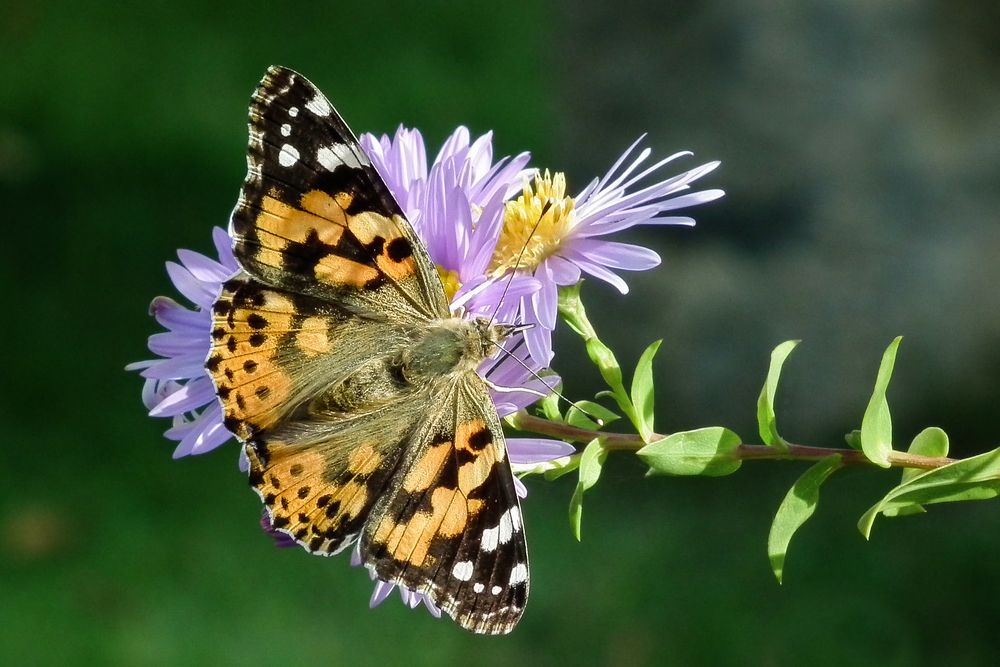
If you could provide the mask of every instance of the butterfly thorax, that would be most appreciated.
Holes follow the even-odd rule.
[[[483,317],[472,320],[459,318],[446,318],[432,321],[415,336],[411,345],[402,351],[401,360],[402,373],[408,382],[418,385],[433,379],[458,373],[466,373],[475,370],[483,359],[495,352],[502,341],[508,337],[513,329],[511,325],[491,323]]]
[[[496,351],[501,342],[516,328],[510,325],[489,323],[486,319],[467,320],[459,318],[443,318],[428,321],[411,330],[402,344],[373,355],[348,375],[340,378],[311,400],[307,408],[309,414],[321,418],[325,415],[341,415],[374,409],[397,400],[406,393],[426,391],[430,385],[450,385],[467,373],[474,373],[482,360]]]

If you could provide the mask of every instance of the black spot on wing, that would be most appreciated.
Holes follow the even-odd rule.
[[[489,429],[484,428],[474,433],[470,434],[468,442],[470,448],[476,451],[481,451],[493,443],[493,436]]]
[[[253,329],[259,330],[267,327],[268,323],[267,319],[258,313],[250,313],[247,318],[247,324]]]
[[[386,253],[393,262],[400,262],[412,256],[413,250],[409,240],[403,237],[397,237],[390,242],[386,248]]]
[[[305,241],[290,241],[282,254],[282,265],[285,270],[298,274],[313,275],[316,266],[322,258],[330,254],[334,248],[320,240],[318,233],[315,229],[310,231]]]

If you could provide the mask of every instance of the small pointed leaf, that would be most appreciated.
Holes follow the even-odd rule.
[[[765,445],[786,449],[788,443],[779,435],[776,425],[774,402],[781,370],[786,359],[800,342],[799,340],[789,340],[779,345],[772,351],[767,376],[758,399],[757,414],[759,433]]]
[[[602,377],[611,390],[610,396],[617,402],[620,409],[635,423],[635,414],[631,401],[624,387],[621,368],[613,352],[599,339],[595,330],[587,317],[580,296],[580,282],[575,285],[559,288],[558,309],[561,316],[567,324],[583,338],[588,356],[597,367]]]
[[[563,418],[559,408],[559,403],[560,399],[558,395],[554,393],[550,393],[538,403],[544,416],[549,420],[558,423],[563,422]]]
[[[858,428],[844,435],[844,438],[847,445],[853,449],[860,451],[862,450],[861,439],[861,432]]]
[[[596,484],[600,476],[602,467],[607,457],[607,452],[598,439],[594,439],[585,448],[580,458],[579,471],[579,480],[570,502],[569,511],[569,518],[572,531],[578,542],[581,538],[582,501],[584,493]]]
[[[592,420],[599,420],[601,428],[621,418],[618,414],[599,403],[587,400],[579,400],[570,406],[567,412],[567,416],[574,412],[584,413],[584,416],[588,416]]]
[[[892,450],[892,431],[891,418],[886,393],[893,370],[896,354],[901,338],[897,337],[890,344],[884,353],[879,369],[874,390],[863,418],[861,430],[861,439],[862,449],[868,459],[883,467],[890,467],[889,455]]]
[[[807,470],[793,485],[779,507],[773,520],[768,540],[768,552],[772,569],[779,583],[782,583],[783,569],[789,543],[797,530],[812,516],[818,503],[820,487],[829,476],[843,465],[841,455],[833,455],[819,461]]]
[[[633,377],[630,395],[636,418],[635,426],[644,441],[648,443],[654,435],[654,381],[652,371],[652,362],[663,340],[657,340],[648,346],[642,354],[637,364]]]

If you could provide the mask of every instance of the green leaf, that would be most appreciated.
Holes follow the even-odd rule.
[[[913,439],[908,449],[908,453],[935,458],[948,456],[949,447],[949,438],[943,430],[937,427],[927,427]],[[918,469],[908,468],[903,470],[901,482],[906,482],[925,472]]]
[[[574,454],[564,459],[557,459],[549,463],[549,469],[543,472],[543,478],[547,481],[552,481],[579,469],[581,454]]]
[[[898,515],[914,512],[913,507],[937,503],[988,499],[1000,495],[1000,448],[935,469],[918,474],[890,491],[859,519],[858,529],[868,539],[874,522],[879,513],[894,512]]]
[[[893,369],[897,350],[902,337],[897,337],[890,344],[884,353],[879,369],[874,390],[863,418],[861,430],[861,439],[862,449],[868,459],[883,467],[890,467],[889,455],[892,450],[892,431],[891,418],[886,393]]]
[[[788,546],[794,534],[813,514],[819,501],[819,491],[821,486],[829,476],[843,465],[841,455],[833,455],[819,461],[808,469],[793,485],[780,505],[773,520],[768,539],[768,553],[772,569],[779,583],[782,582],[784,562],[786,557]]]
[[[617,414],[601,405],[591,401],[577,401],[568,408],[565,420],[569,425],[595,431],[620,418]]]
[[[560,315],[573,330],[585,339],[596,335],[594,330],[587,318],[580,299],[582,281],[574,285],[560,287],[558,294],[558,311]]]
[[[621,398],[624,397],[630,411],[631,406],[624,388],[621,368],[613,352],[601,341],[596,336],[585,340],[586,349],[589,357],[597,367],[605,382],[613,392],[613,397],[621,404]]]
[[[601,404],[593,401],[585,400],[580,400],[572,404],[567,412],[582,412],[593,420],[599,420],[602,427],[620,419],[620,415]]]
[[[862,450],[861,439],[861,432],[859,429],[855,429],[845,435],[844,438],[847,445],[853,449],[860,451]]]
[[[554,393],[550,393],[538,403],[546,419],[558,423],[563,423],[563,418],[559,408],[559,403],[560,399],[558,395]]]
[[[787,450],[787,443],[777,432],[774,402],[781,370],[786,359],[800,342],[799,340],[789,340],[779,345],[772,351],[767,376],[758,399],[757,409],[758,429],[763,442],[767,445]]]
[[[741,466],[742,461],[734,454],[742,441],[736,433],[721,427],[709,427],[690,431],[674,433],[643,447],[636,452],[639,458],[650,467],[649,474],[721,476],[733,473]]]
[[[579,480],[570,501],[569,512],[569,519],[572,532],[579,542],[581,538],[582,501],[584,493],[596,484],[600,476],[602,467],[607,457],[607,452],[598,439],[594,439],[586,446],[580,458],[579,469]]]
[[[581,428],[587,430],[596,431],[600,429],[600,425],[594,421],[581,411],[576,409],[570,408],[566,416],[566,423],[577,428]]]
[[[636,419],[635,427],[641,436],[644,442],[648,443],[654,435],[654,381],[652,371],[652,362],[663,340],[657,340],[648,346],[642,354],[636,366],[632,382],[630,396]]]

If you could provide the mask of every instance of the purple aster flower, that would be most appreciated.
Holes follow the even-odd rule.
[[[633,155],[641,137],[627,149],[602,178],[596,179],[575,197],[567,197],[565,177],[562,173],[537,175],[532,183],[525,183],[520,197],[506,204],[504,223],[488,272],[492,275],[502,275],[512,270],[532,274],[538,280],[539,290],[520,299],[519,308],[523,321],[542,325],[526,332],[530,355],[546,364],[552,357],[550,332],[557,321],[557,286],[574,284],[586,273],[614,285],[624,294],[629,289],[616,270],[647,270],[661,263],[658,254],[645,247],[606,240],[602,237],[641,224],[694,225],[691,217],[666,215],[671,211],[708,202],[721,197],[724,191],[713,189],[678,195],[690,189],[692,182],[715,169],[720,163],[711,162],[666,179],[648,183],[652,175],[677,158],[691,153],[677,153],[639,171],[651,152],[648,147]]]
[[[538,282],[529,276],[490,276],[488,272],[503,225],[507,200],[521,188],[534,171],[525,168],[531,156],[527,152],[493,163],[492,134],[488,133],[471,142],[468,129],[460,127],[448,138],[432,164],[428,167],[424,142],[419,132],[401,126],[391,140],[388,136],[361,135],[360,141],[420,237],[425,241],[430,256],[437,266],[453,310],[461,309],[469,316],[485,316],[512,323],[519,313],[518,303],[540,289]]]
[[[167,262],[167,271],[176,289],[195,306],[192,310],[167,297],[156,297],[150,307],[150,313],[167,331],[154,334],[148,340],[149,350],[161,358],[129,364],[126,370],[138,370],[145,379],[142,396],[151,416],[170,418],[173,425],[163,434],[170,440],[178,441],[173,457],[204,453],[221,445],[233,436],[223,427],[221,407],[215,397],[214,386],[203,365],[210,349],[211,307],[221,290],[221,284],[241,269],[232,253],[230,236],[218,226],[213,231],[213,240],[219,257],[218,261],[189,250],[178,250],[179,263]]]

